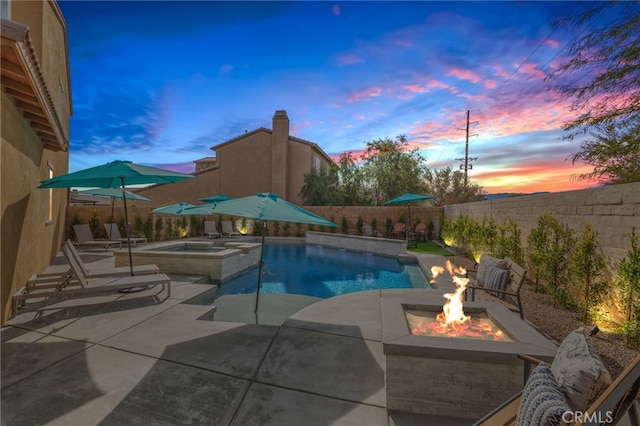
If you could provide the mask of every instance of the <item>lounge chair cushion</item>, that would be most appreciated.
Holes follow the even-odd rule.
[[[498,290],[505,291],[509,283],[510,275],[510,270],[494,267],[493,267],[487,272],[485,283],[485,287],[489,289],[494,289]],[[504,298],[504,294],[498,293],[490,293],[493,295],[502,299]]]
[[[570,412],[571,408],[568,404],[561,389],[560,389],[548,364],[541,362],[531,373],[523,390],[516,418],[516,426],[545,425],[556,425],[565,424],[562,417],[565,412]]]
[[[584,330],[580,327],[569,334],[562,342],[552,364],[551,369],[558,384],[566,395],[567,400],[574,411],[585,411],[612,382],[610,374],[598,354],[589,337],[585,335]]]
[[[495,268],[508,269],[508,261],[505,259],[501,259],[486,255],[483,254],[478,265],[478,271],[477,269],[476,279],[478,283],[484,286],[486,282],[487,274],[491,268]]]

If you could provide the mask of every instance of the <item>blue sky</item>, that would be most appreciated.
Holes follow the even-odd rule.
[[[464,152],[466,111],[471,110],[471,120],[480,122],[471,128],[470,156],[478,157],[469,178],[491,192],[561,191],[591,186],[592,182],[577,182],[570,177],[584,170],[581,165],[573,166],[567,158],[579,145],[560,140],[562,123],[573,116],[568,102],[554,99],[543,77],[566,57],[568,45],[580,30],[552,30],[553,20],[582,11],[588,2],[433,2],[289,1],[281,2],[59,1],[67,23],[72,86],[73,111],[70,140],[70,172],[120,159],[192,173],[194,160],[213,155],[210,147],[262,126],[269,128],[275,110],[287,110],[291,123],[291,135],[318,143],[326,153],[336,157],[344,151],[361,152],[366,141],[405,134],[412,145],[421,149],[431,169],[459,165]]]

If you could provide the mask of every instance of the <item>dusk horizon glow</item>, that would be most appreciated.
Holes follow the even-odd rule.
[[[192,174],[195,160],[215,155],[211,147],[261,127],[271,129],[275,110],[286,110],[290,120],[290,135],[316,143],[335,160],[344,152],[362,153],[367,141],[406,135],[411,148],[418,148],[432,170],[449,166],[457,170],[465,151],[466,113],[470,111],[469,157],[476,157],[468,178],[489,193],[559,192],[597,186],[597,182],[576,180],[574,176],[592,169],[582,164],[573,165],[569,157],[579,149],[580,141],[563,141],[562,125],[576,116],[568,100],[556,99],[544,77],[567,58],[568,45],[580,35],[581,28],[553,29],[553,21],[582,12],[591,2],[442,2],[292,1],[278,2],[59,1],[67,24],[73,106],[70,141],[70,172],[120,159]],[[615,16],[615,6],[608,16],[598,16],[590,24],[593,28]]]

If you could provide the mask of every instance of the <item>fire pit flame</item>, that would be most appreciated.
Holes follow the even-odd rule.
[[[456,286],[454,293],[447,293],[443,295],[447,300],[443,306],[443,312],[436,317],[439,321],[444,322],[446,328],[454,328],[461,324],[465,323],[470,317],[465,315],[463,309],[463,298],[464,292],[469,281],[468,279],[457,275],[466,275],[466,270],[462,267],[454,267],[448,259],[445,266]],[[445,271],[443,267],[433,267],[432,272],[435,278]]]
[[[406,312],[409,321],[412,334],[417,335],[423,335],[453,337],[462,337],[476,339],[501,340],[509,338],[489,320],[481,317],[475,318],[465,315],[463,308],[463,298],[469,279],[463,276],[467,273],[466,268],[453,266],[451,262],[447,260],[445,267],[433,266],[431,270],[433,277],[430,283],[435,283],[435,279],[447,270],[456,286],[454,293],[447,293],[443,295],[447,300],[443,305],[443,310],[433,318],[425,318],[414,313]]]

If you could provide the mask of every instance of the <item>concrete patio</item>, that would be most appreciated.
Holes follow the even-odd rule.
[[[70,299],[27,307],[2,330],[2,425],[181,424],[238,425],[381,425],[468,424],[469,420],[389,412],[385,406],[385,366],[382,341],[381,298],[401,292],[414,292],[417,297],[432,290],[376,290],[345,295],[324,300],[295,295],[261,295],[259,313],[253,314],[255,295],[224,296],[216,301],[217,312],[212,316],[212,306],[191,305],[184,302],[212,287],[198,282],[199,276],[172,275],[172,297],[155,288],[132,294],[117,293],[88,298]],[[112,265],[112,253],[82,252],[84,263]],[[64,268],[64,262],[57,258],[49,269]]]

